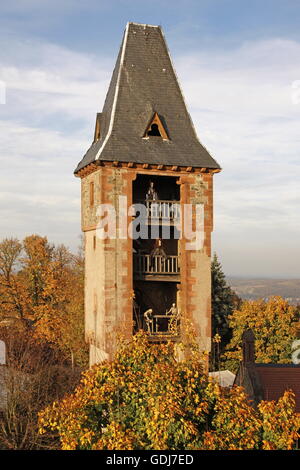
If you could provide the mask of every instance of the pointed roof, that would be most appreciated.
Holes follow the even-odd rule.
[[[169,54],[161,28],[157,26],[144,25],[135,23],[128,23],[126,28],[114,71],[101,115],[97,118],[100,125],[100,138],[94,142],[76,168],[75,173],[89,164],[98,160],[184,166],[202,167],[216,169],[221,168],[201,144],[198,139],[184,100]],[[158,116],[166,132],[168,139],[154,136],[145,137],[145,132],[154,115]]]

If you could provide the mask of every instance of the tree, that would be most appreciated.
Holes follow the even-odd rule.
[[[240,309],[234,311],[229,318],[229,324],[233,332],[232,338],[226,349],[224,356],[225,366],[234,371],[237,369],[239,362],[242,358],[242,335],[245,330],[252,329],[256,339],[255,343],[256,357],[256,361],[262,363],[291,363],[291,345],[297,334],[297,330],[299,327],[299,314],[296,307],[289,305],[288,301],[279,296],[275,296],[266,301],[261,299],[256,301],[244,301]]]
[[[4,239],[0,244],[0,272],[3,276],[3,280],[9,281],[11,275],[15,267],[19,257],[22,250],[22,244],[16,239],[11,238],[9,239]]]
[[[213,344],[213,368],[218,368],[219,356],[224,349],[229,340],[230,340],[231,332],[229,325],[229,317],[240,302],[240,299],[228,285],[220,263],[215,252],[214,254],[211,266],[212,290],[212,334],[214,339]]]
[[[66,366],[64,359],[56,350],[52,350],[48,345],[37,344],[34,338],[23,331],[12,331],[8,328],[1,328],[0,336],[5,342],[7,350],[7,365],[1,368],[1,402],[0,425],[0,449],[26,450],[41,449],[49,449],[58,448],[59,441],[49,434],[42,435],[38,433],[38,424],[37,419],[39,411],[52,402],[60,398],[67,392],[73,391],[79,380],[80,371]]]
[[[263,435],[262,434],[264,449],[269,450],[280,450],[291,449],[299,436],[300,415],[294,413],[295,407],[295,396],[288,390],[277,402],[273,401],[263,401],[258,405],[258,409],[261,416]]]
[[[30,328],[38,341],[51,343],[73,362],[84,366],[87,362],[87,347],[84,340],[84,316],[83,287],[84,279],[82,255],[74,255],[63,245],[56,247],[48,242],[47,238],[36,235],[32,235],[25,238],[22,243],[15,239],[5,239],[0,244],[0,325],[11,325],[12,328]]]
[[[239,387],[234,387],[231,392],[230,396],[224,396],[216,402],[215,411],[211,424],[211,429],[205,433],[204,448],[208,450],[251,450],[255,449],[266,450],[292,450],[300,436],[299,432],[300,426],[300,415],[295,412],[295,397],[292,391],[287,390],[281,398],[277,401],[261,401],[255,410],[248,401],[243,389]]]
[[[202,372],[202,358],[194,344],[179,345],[185,350],[187,359],[180,361],[176,360],[176,348],[172,343],[162,344],[149,344],[147,334],[140,332],[129,341],[120,343],[115,359],[110,362],[106,361],[95,366],[83,374],[82,381],[73,394],[69,395],[42,411],[39,416],[40,432],[52,432],[60,438],[62,449],[75,450],[93,449],[126,450],[139,449],[143,450],[220,449],[247,449],[278,448],[290,449],[297,438],[300,420],[294,411],[295,406],[292,393],[288,391],[278,406],[263,404],[261,410],[252,407],[242,389],[237,386],[226,392]],[[279,433],[285,436],[286,442],[279,441]],[[281,410],[281,414],[277,413],[277,408]],[[288,416],[288,422],[282,418]]]
[[[24,317],[24,310],[26,305],[22,293],[22,286],[20,281],[16,272],[17,268],[20,264],[20,257],[22,250],[22,244],[16,239],[11,238],[9,239],[4,239],[0,244],[0,296],[1,316],[1,320],[7,322],[14,320],[18,320],[23,321]]]

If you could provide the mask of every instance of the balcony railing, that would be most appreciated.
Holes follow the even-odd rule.
[[[178,337],[180,334],[180,314],[173,315],[161,314],[154,314],[150,322],[144,324],[144,330],[149,334],[150,338],[155,338]]]
[[[180,273],[179,262],[178,256],[169,256],[165,257],[159,256],[144,255],[134,254],[134,273],[142,275],[149,275],[153,274],[162,275],[175,275]]]
[[[147,200],[145,201],[140,201],[139,204],[144,204],[146,207],[146,213],[147,217],[154,219],[160,219],[164,220],[165,219],[169,220],[180,219],[180,205],[179,201],[161,200]]]
[[[164,314],[162,315],[154,315],[153,318],[154,321],[153,326],[153,331],[152,331],[148,329],[148,331],[152,336],[159,335],[170,335],[175,336],[179,334],[179,322],[180,320],[178,315],[172,315],[168,316]]]

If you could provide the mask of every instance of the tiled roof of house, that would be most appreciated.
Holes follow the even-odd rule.
[[[252,330],[246,330],[243,335],[243,360],[238,369],[234,384],[244,386],[251,400],[256,404],[262,400],[277,400],[283,395],[286,390],[291,390],[295,393],[296,407],[296,411],[300,413],[300,365],[290,363],[286,364],[266,363],[255,363],[255,337]]]
[[[300,413],[300,366],[292,364],[255,364],[255,367],[258,374],[263,392],[263,396],[265,400],[278,400],[287,389],[291,389],[295,394],[296,398],[296,411]]]
[[[217,169],[221,168],[198,139],[184,100],[169,54],[161,28],[157,26],[144,25],[128,22],[100,119],[100,138],[94,142],[76,168],[75,173],[89,164],[99,160],[198,167]],[[155,113],[159,116],[169,139],[152,136],[145,138],[145,131]]]

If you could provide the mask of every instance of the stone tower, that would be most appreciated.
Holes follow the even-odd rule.
[[[193,323],[199,344],[205,350],[210,350],[211,330],[211,276],[210,272],[211,234],[213,227],[213,174],[220,171],[220,167],[198,140],[175,73],[161,28],[128,22],[102,112],[97,114],[94,141],[75,170],[75,175],[81,178],[81,208],[82,229],[85,235],[85,319],[86,339],[90,345],[90,364],[96,363],[113,356],[118,331],[128,337],[141,327],[149,332],[149,341],[162,341],[169,337],[180,338],[180,326],[187,318]],[[115,221],[104,229],[104,218]],[[199,243],[194,243],[196,229],[199,233]],[[137,210],[136,204],[142,205],[144,209]],[[175,330],[170,327],[176,323]],[[192,208],[190,213],[185,208]]]

